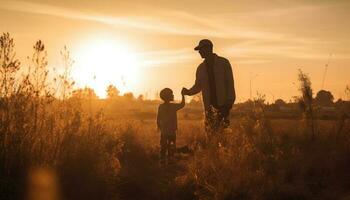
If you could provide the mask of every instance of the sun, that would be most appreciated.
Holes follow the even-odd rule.
[[[94,89],[97,95],[101,98],[106,98],[106,87],[110,84],[114,85],[123,93],[129,91],[133,91],[139,82],[138,65],[138,59],[136,54],[126,45],[118,41],[111,39],[100,39],[86,42],[80,47],[76,56],[76,65],[72,72],[73,77],[76,82],[78,87],[90,87]]]

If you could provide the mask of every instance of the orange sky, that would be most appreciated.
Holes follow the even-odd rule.
[[[127,48],[138,60],[137,72],[138,81],[127,83],[123,87],[120,81],[109,80],[126,91],[131,90],[136,94],[147,94],[147,98],[154,98],[156,92],[165,87],[174,88],[177,97],[182,86],[190,87],[194,80],[196,68],[202,59],[193,49],[199,39],[208,38],[214,42],[214,52],[229,59],[233,67],[238,101],[246,100],[249,96],[249,78],[255,77],[252,82],[253,96],[258,92],[266,95],[268,100],[280,98],[287,100],[298,93],[296,82],[298,68],[309,74],[315,91],[321,88],[325,64],[332,53],[324,88],[331,91],[336,98],[345,97],[344,88],[350,81],[349,77],[350,71],[350,1],[344,0],[334,1],[318,0],[311,1],[291,0],[257,0],[225,1],[221,0],[211,1],[200,0],[186,1],[159,1],[154,0],[120,1],[94,0],[86,1],[68,0],[52,1],[44,0],[30,1],[0,0],[0,32],[10,32],[15,39],[18,55],[25,65],[25,56],[30,55],[31,47],[37,39],[43,39],[48,49],[50,67],[60,67],[59,52],[64,45],[68,46],[77,63],[81,62],[79,56],[86,46],[101,38],[120,42],[119,48]],[[106,77],[97,77],[96,81],[90,81],[92,87],[104,87]],[[104,73],[113,80],[113,69],[110,73]],[[120,79],[119,75],[115,73],[115,79]],[[91,77],[78,77],[83,80]],[[81,76],[90,76],[82,73]],[[83,71],[89,70],[76,68]]]

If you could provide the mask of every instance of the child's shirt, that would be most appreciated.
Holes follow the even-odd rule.
[[[175,134],[175,133],[177,129],[177,111],[183,108],[185,104],[183,102],[179,104],[177,103],[164,103],[159,105],[158,109],[157,120],[157,124],[160,129],[162,135],[163,134]]]

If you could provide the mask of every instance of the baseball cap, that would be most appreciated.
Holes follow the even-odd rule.
[[[195,50],[199,50],[204,47],[211,47],[211,48],[213,47],[213,43],[208,39],[204,39],[200,40],[199,44],[193,49]]]

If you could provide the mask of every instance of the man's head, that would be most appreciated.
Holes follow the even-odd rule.
[[[201,40],[200,40],[199,44],[193,49],[197,51],[198,51],[202,58],[207,58],[213,54],[213,43],[208,39],[203,39]]]
[[[161,90],[160,93],[160,98],[165,102],[169,102],[174,100],[174,98],[173,91],[169,88],[165,88]]]

